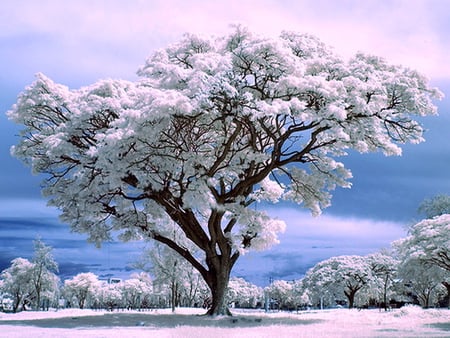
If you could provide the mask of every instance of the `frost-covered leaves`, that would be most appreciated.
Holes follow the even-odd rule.
[[[64,280],[64,292],[66,299],[72,300],[73,299],[77,302],[80,309],[83,309],[87,303],[95,299],[97,293],[100,288],[101,284],[96,275],[92,273],[88,272],[89,273],[81,273],[75,276],[71,279]]]
[[[441,194],[433,197],[425,199],[419,206],[418,211],[425,214],[426,218],[431,218],[445,214],[450,214],[450,195]]]
[[[11,266],[1,272],[0,291],[5,295],[13,299],[13,312],[19,311],[26,304],[32,305],[35,309],[39,309],[42,299],[53,299],[57,290],[57,286],[59,282],[59,278],[53,273],[48,270],[40,261],[36,261],[36,259],[32,262],[24,258],[17,258],[11,261]],[[38,252],[35,247],[35,254]]]
[[[356,294],[361,290],[365,289],[370,290],[370,284],[374,279],[373,271],[370,266],[369,261],[366,257],[358,256],[337,256],[320,262],[308,271],[303,281],[304,286],[308,291],[311,301],[315,304],[319,304],[319,302],[326,302],[323,304],[334,304],[335,301],[341,301],[347,298],[349,302],[349,307],[353,307]]]
[[[243,278],[234,277],[230,279],[228,286],[226,301],[229,304],[233,304],[237,307],[248,308],[255,308],[259,302],[261,305],[264,299],[263,293],[263,289],[243,279]]]
[[[304,205],[317,215],[330,204],[331,191],[338,186],[349,187],[350,171],[332,157],[345,155],[348,148],[362,152],[381,151],[387,155],[400,154],[399,143],[422,141],[422,127],[411,117],[435,114],[436,109],[431,100],[441,96],[439,91],[429,87],[426,79],[415,71],[399,66],[390,65],[380,58],[359,54],[345,61],[312,35],[284,32],[278,40],[262,37],[238,26],[230,35],[214,39],[187,35],[181,41],[154,53],[139,70],[140,79],[135,82],[119,80],[102,80],[90,86],[75,90],[56,84],[41,74],[19,97],[17,103],[8,114],[11,119],[25,126],[20,143],[12,149],[13,154],[30,163],[35,173],[46,173],[45,192],[51,199],[51,203],[62,210],[62,219],[76,231],[89,233],[92,241],[99,242],[109,239],[113,230],[121,230],[123,240],[146,237],[167,238],[167,223],[176,222],[192,242],[212,256],[228,253],[227,245],[241,254],[252,248],[265,248],[277,242],[277,233],[285,228],[281,222],[248,208],[254,202],[288,200]]]
[[[450,214],[445,214],[431,219],[426,219],[414,225],[410,228],[408,236],[393,243],[399,252],[406,260],[411,259],[418,259],[423,261],[427,261],[440,267],[450,272]]]

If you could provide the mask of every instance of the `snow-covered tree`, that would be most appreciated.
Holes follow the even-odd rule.
[[[368,262],[372,271],[373,278],[371,285],[372,291],[378,294],[377,301],[383,305],[386,312],[388,309],[390,298],[389,296],[392,292],[391,288],[392,288],[394,280],[398,267],[400,263],[398,259],[397,259],[387,252],[376,252],[378,253],[371,254],[367,256]]]
[[[1,276],[2,281],[1,286],[2,287],[1,291],[11,297],[13,301],[12,310],[14,313],[25,308],[25,303],[29,303],[33,292],[33,284],[32,279],[34,267],[34,264],[25,258],[16,258],[10,262],[12,263],[10,267],[2,271]]]
[[[449,278],[450,273],[443,269],[426,261],[421,260],[417,258],[412,258],[402,262],[399,269],[399,277],[405,293],[409,294],[416,297],[422,307],[427,308],[436,305],[440,297],[444,296],[446,290],[444,287],[443,282]]]
[[[440,267],[450,272],[450,214],[445,214],[431,219],[426,219],[412,226],[409,230],[408,236],[393,243],[393,245],[400,253],[404,260],[412,259],[417,259],[431,263]]]
[[[142,272],[138,274],[136,273],[131,275],[129,279],[125,280],[121,285],[122,298],[127,308],[136,309],[140,308],[142,303],[147,296],[152,292],[152,281],[147,273]]]
[[[227,292],[227,299],[226,297],[227,304],[234,304],[235,307],[246,308],[255,308],[259,302],[261,305],[264,298],[262,288],[259,287],[249,282],[242,278],[236,277],[232,277],[229,282]]]
[[[95,296],[98,292],[101,284],[97,276],[90,272],[85,273],[80,273],[70,279],[64,281],[64,291],[66,299],[70,302],[75,301],[77,302],[80,309],[83,309],[90,300],[94,300]]]
[[[33,265],[32,280],[35,298],[34,303],[35,309],[39,309],[41,305],[42,294],[52,294],[58,289],[58,280],[55,274],[58,270],[58,265],[52,254],[53,247],[48,246],[38,237],[34,242],[34,255],[32,261]],[[46,301],[50,301],[49,297],[45,297]]]
[[[98,304],[100,308],[104,308],[112,311],[114,308],[123,306],[124,301],[123,296],[123,282],[110,284],[106,282],[103,282],[98,285],[96,289],[92,294],[91,298]]]
[[[293,283],[283,280],[275,280],[264,290],[273,302],[274,300],[277,304],[279,309],[292,309],[296,306],[294,298],[293,289]]]
[[[419,206],[418,211],[425,214],[426,218],[431,218],[445,214],[450,214],[450,195],[440,194],[430,198],[425,199]]]
[[[357,256],[336,256],[318,263],[306,273],[303,281],[305,286],[313,300],[317,305],[319,298],[321,302],[325,302],[330,305],[337,301],[341,301],[347,298],[348,307],[353,308],[355,304],[355,295],[365,288],[370,289],[370,282],[374,279],[370,265],[367,257]]]
[[[312,35],[285,32],[277,39],[260,36],[238,26],[228,36],[209,38],[187,35],[179,42],[154,53],[138,71],[140,78],[135,82],[119,80],[103,80],[87,87],[71,90],[42,75],[18,97],[18,101],[8,113],[10,119],[25,126],[20,143],[11,152],[29,164],[35,173],[45,173],[44,191],[51,204],[62,210],[61,219],[70,224],[74,231],[88,233],[90,240],[99,243],[110,238],[112,231],[119,231],[123,240],[150,238],[171,247],[198,270],[211,290],[213,301],[208,313],[214,315],[227,312],[224,301],[231,270],[240,256],[250,250],[263,250],[278,242],[277,234],[285,229],[284,222],[270,218],[264,210],[248,207],[255,202],[276,202],[282,198],[302,204],[316,215],[330,204],[330,192],[338,186],[349,187],[350,171],[337,161],[349,148],[361,152],[381,151],[388,156],[401,154],[400,144],[421,142],[423,129],[414,117],[437,113],[431,99],[441,97],[439,90],[429,87],[427,79],[414,70],[389,64],[381,58],[363,54],[344,60]],[[173,240],[166,226],[171,219],[203,254],[199,260],[181,244]]]
[[[205,291],[205,283],[199,272],[186,260],[176,251],[165,245],[158,243],[154,243],[151,247],[146,250],[135,265],[136,267],[145,271],[151,272],[154,277],[154,283],[157,289],[171,291],[167,298],[171,300],[170,301],[173,312],[177,306],[191,306],[204,302],[199,298],[209,298]],[[193,256],[198,256],[198,251],[191,241],[185,239],[183,233],[172,223],[167,227],[172,227],[172,239],[183,245]]]

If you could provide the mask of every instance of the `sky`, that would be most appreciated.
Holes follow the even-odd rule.
[[[416,210],[423,199],[450,192],[450,135],[448,128],[450,121],[450,0],[367,1],[349,0],[249,0],[208,1],[170,0],[157,1],[45,0],[2,0],[0,6],[0,271],[7,267],[14,257],[32,258],[32,240],[38,236],[54,249],[53,253],[60,266],[61,276],[70,276],[81,271],[91,271],[100,276],[126,276],[142,250],[142,243],[105,243],[100,250],[85,242],[87,236],[71,233],[68,225],[59,223],[57,210],[46,207],[46,201],[40,194],[39,182],[43,177],[33,176],[30,170],[10,155],[10,147],[16,143],[19,127],[8,121],[5,113],[15,102],[18,94],[34,80],[34,74],[42,72],[56,82],[76,89],[104,78],[137,79],[136,72],[152,52],[178,40],[187,32],[209,36],[228,34],[231,24],[239,23],[256,32],[274,37],[284,30],[311,33],[334,48],[337,53],[347,58],[360,51],[383,57],[393,64],[400,64],[416,69],[428,77],[447,96],[438,104],[439,116],[421,119],[426,130],[424,143],[404,146],[401,157],[386,157],[381,154],[352,154],[340,159],[353,173],[352,188],[335,190],[331,207],[316,219],[299,206],[287,204],[268,206],[269,213],[287,222],[287,231],[280,236],[280,244],[268,251],[249,254],[241,258],[233,273],[259,285],[265,285],[272,279],[296,279],[319,260],[342,254],[367,254],[389,246],[390,242],[405,235],[405,228],[421,218]]]

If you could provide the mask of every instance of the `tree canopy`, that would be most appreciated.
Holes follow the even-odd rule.
[[[264,249],[278,242],[277,234],[285,228],[284,222],[270,218],[266,212],[249,207],[252,203],[265,201],[273,203],[283,199],[303,205],[317,215],[330,204],[330,192],[337,187],[350,187],[351,172],[334,158],[345,155],[348,148],[361,152],[380,151],[387,155],[401,154],[400,144],[421,142],[423,129],[414,117],[437,113],[431,99],[441,97],[441,92],[428,85],[427,79],[414,70],[389,64],[381,58],[359,53],[346,61],[312,35],[284,32],[276,39],[259,36],[242,27],[236,27],[228,36],[208,38],[187,34],[180,41],[153,53],[138,71],[139,79],[135,82],[120,80],[102,80],[90,86],[72,90],[51,80],[42,74],[18,98],[17,104],[8,112],[9,118],[25,127],[19,144],[12,149],[13,154],[31,165],[34,173],[45,173],[44,192],[50,199],[50,204],[61,209],[61,219],[75,231],[89,234],[89,240],[99,243],[110,238],[113,231],[120,232],[122,240],[152,238],[174,249],[200,272],[213,293],[212,314],[221,312],[225,289],[232,268],[239,256],[251,249]],[[174,240],[166,226],[170,221],[178,225],[187,238],[204,253],[202,258],[195,257],[180,243]]]
[[[419,206],[418,211],[425,214],[426,218],[431,218],[445,214],[450,214],[450,195],[440,194],[430,198],[425,199]]]
[[[408,236],[394,242],[394,245],[401,254],[408,259],[417,259],[431,263],[438,266],[443,269],[450,271],[450,214],[445,214],[431,219],[426,219],[414,225],[410,228]]]

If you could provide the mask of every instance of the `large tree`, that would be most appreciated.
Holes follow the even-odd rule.
[[[277,233],[284,229],[284,222],[270,218],[263,210],[248,207],[256,202],[290,200],[303,205],[316,214],[330,204],[330,193],[336,186],[349,187],[350,172],[335,157],[345,155],[348,148],[359,152],[380,151],[387,155],[400,155],[399,144],[422,142],[422,127],[413,117],[437,113],[431,99],[440,97],[440,91],[429,87],[427,79],[411,69],[392,65],[377,57],[359,54],[345,61],[312,35],[285,32],[277,39],[262,37],[237,26],[228,36],[207,39],[188,34],[179,42],[154,53],[138,71],[139,79],[135,82],[119,80],[103,80],[75,91],[54,82],[42,75],[18,97],[17,103],[8,114],[12,120],[25,126],[19,144],[12,149],[13,154],[31,165],[35,173],[46,173],[44,193],[50,197],[50,204],[60,208],[62,220],[70,224],[74,231],[88,233],[90,240],[99,243],[110,238],[113,231],[121,231],[123,239],[150,238],[168,245],[193,265],[202,275],[212,292],[213,304],[208,314],[225,313],[224,297],[231,270],[239,256],[251,249],[264,249],[277,242]],[[171,237],[165,226],[170,220],[175,222],[186,236],[203,254],[199,259]]]

